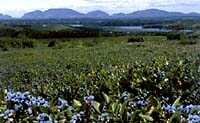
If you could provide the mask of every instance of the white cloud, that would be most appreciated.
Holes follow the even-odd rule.
[[[127,13],[139,10],[151,8],[155,8],[173,11],[189,12],[194,11],[198,12],[200,9],[200,1],[198,0],[0,0],[0,13],[9,14],[16,16],[20,16],[24,14],[23,13],[37,9],[44,10],[51,8],[69,8],[77,10],[85,13],[94,10],[100,9],[110,13],[110,14],[114,13],[123,12]]]

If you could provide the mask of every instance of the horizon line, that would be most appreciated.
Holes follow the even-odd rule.
[[[174,12],[186,14],[195,13],[199,13],[197,12],[187,12],[171,11],[162,9],[154,8],[142,9],[130,12],[119,12],[110,14],[110,13],[104,10],[96,9],[86,12],[82,12],[79,10],[74,9],[65,7],[57,7],[53,8],[54,7],[50,8],[42,9],[43,8],[38,9],[28,10],[25,12],[20,16],[18,16],[18,17],[10,14],[6,14],[2,13],[4,12],[0,13],[1,14],[4,16],[9,16],[16,19],[22,18],[25,14],[36,11],[39,11],[44,12],[51,9],[67,9],[75,11],[80,13],[85,14],[96,11],[101,11],[106,13],[110,16],[117,14],[128,14],[140,11],[149,10],[157,10],[169,12]],[[20,11],[24,11],[26,10],[22,10]]]

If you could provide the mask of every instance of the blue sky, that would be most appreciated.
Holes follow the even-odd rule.
[[[0,13],[7,14],[11,15],[15,17],[19,17],[21,16],[26,12],[32,11],[37,9],[42,10],[46,10],[50,8],[70,8],[76,10],[80,12],[86,13],[93,10],[102,10],[109,13],[110,14],[122,12],[124,13],[128,13],[139,10],[154,8],[171,11],[184,12],[184,13],[195,12],[199,12],[200,14],[200,0],[0,0]]]

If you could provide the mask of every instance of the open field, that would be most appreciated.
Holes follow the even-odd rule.
[[[124,123],[129,122],[138,123],[145,122],[168,123],[188,123],[186,122],[197,123],[200,121],[200,77],[200,40],[197,34],[168,34],[157,36],[149,34],[132,34],[125,36],[113,36],[101,37],[75,38],[52,38],[48,39],[44,38],[29,38],[25,35],[16,37],[4,37],[0,38],[0,122],[42,122],[47,121],[51,123],[63,122],[77,123],[75,122],[88,123],[98,122],[107,123]],[[71,29],[63,26],[55,27],[52,26],[47,29],[58,31],[60,30]]]

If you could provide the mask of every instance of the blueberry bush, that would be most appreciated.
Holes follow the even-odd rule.
[[[177,44],[166,45],[166,42],[149,42],[151,37],[142,42],[145,47],[137,47],[137,43],[122,44],[121,42],[115,45],[111,48],[108,43],[101,46],[58,49],[34,49],[14,52],[10,51],[6,53],[0,53],[0,71],[0,122],[8,122],[15,123],[28,122],[51,123],[62,123],[66,122],[73,123],[125,123],[129,122],[138,123],[148,122],[163,123],[200,123],[200,83],[199,79],[200,65],[200,54],[193,51],[199,51],[198,45],[191,46],[185,46]],[[146,57],[144,53],[150,53]],[[169,54],[165,53],[167,49]],[[171,53],[174,49],[176,51]],[[161,55],[163,53],[168,55]],[[136,58],[140,56],[143,58]]]

